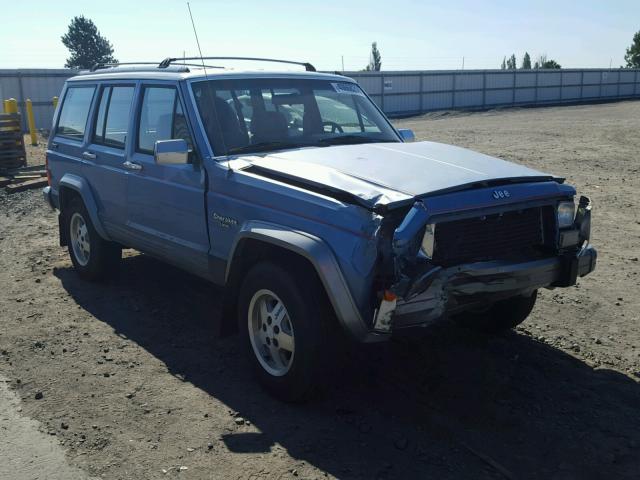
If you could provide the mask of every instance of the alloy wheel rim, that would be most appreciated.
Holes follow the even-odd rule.
[[[90,240],[87,225],[82,215],[78,213],[74,213],[71,218],[70,225],[70,236],[71,244],[76,260],[81,266],[85,266],[88,264],[90,257]]]
[[[295,340],[293,328],[288,312],[284,304],[276,294],[266,289],[261,289],[254,294],[251,300],[248,311],[248,329],[251,343],[254,353],[260,364],[268,373],[274,376],[283,376],[289,371],[293,362],[295,350]]]

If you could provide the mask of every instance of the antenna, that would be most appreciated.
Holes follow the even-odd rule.
[[[214,95],[211,88],[211,84],[208,78],[206,67],[202,53],[194,21],[189,2],[187,2],[187,5],[196,41],[205,77],[205,80],[208,86],[210,99],[212,103],[211,107],[212,107],[216,121],[218,127],[222,126],[219,121],[217,113],[217,109],[215,105]],[[220,137],[223,149],[226,154],[227,150],[224,140],[224,134],[220,128]],[[231,170],[229,166],[229,170]]]
[[[190,7],[189,1],[188,3],[187,1],[187,5],[194,33],[200,57],[201,57],[203,69],[204,69],[205,77],[208,80],[206,69],[198,37],[195,25]]]

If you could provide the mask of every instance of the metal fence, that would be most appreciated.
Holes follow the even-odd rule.
[[[485,109],[499,107],[541,105],[605,101],[634,98],[640,98],[640,69],[564,69],[560,70],[469,70],[421,71],[346,72],[345,75],[355,79],[380,107],[389,116],[404,116],[439,110],[460,109]],[[0,99],[17,98],[26,130],[25,99],[30,98],[33,102],[36,128],[50,128],[53,116],[52,97],[59,96],[65,79],[76,73],[70,69],[23,69],[19,70],[0,70]]]
[[[498,107],[559,104],[617,100],[640,97],[640,69],[563,69],[559,70],[465,70],[431,71],[365,72],[350,72],[345,75],[355,79],[386,114],[394,116],[409,115],[438,110],[459,109],[485,109]]]
[[[25,105],[26,98],[32,100],[36,129],[51,129],[54,110],[52,100],[53,96],[59,96],[66,79],[74,75],[74,71],[67,69],[0,69],[0,99],[16,98],[19,109],[22,114],[23,129],[27,131],[27,123]]]

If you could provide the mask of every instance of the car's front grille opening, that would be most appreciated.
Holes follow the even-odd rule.
[[[439,265],[448,266],[475,261],[481,261],[532,258],[539,256],[546,242],[546,236],[550,233],[549,222],[553,222],[553,207],[538,207],[473,218],[440,223],[435,226],[435,248],[433,258],[433,262]]]

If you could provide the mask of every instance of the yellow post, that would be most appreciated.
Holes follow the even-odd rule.
[[[9,111],[8,100],[4,99],[6,100],[3,100],[3,112],[5,113],[9,113]]]
[[[26,106],[28,126],[31,139],[31,145],[37,145],[37,135],[34,118],[32,102],[30,99],[26,99]]]
[[[53,102],[54,111],[57,107],[58,101],[58,97],[56,96],[55,95],[52,99],[52,104]]]
[[[18,113],[18,107],[17,100],[13,98],[12,98],[8,100],[7,99],[8,105],[8,109],[7,113]]]

